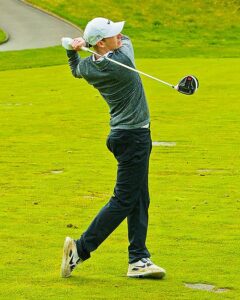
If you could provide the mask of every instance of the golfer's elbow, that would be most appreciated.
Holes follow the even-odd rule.
[[[79,76],[76,71],[72,70],[72,73],[73,77],[78,78],[79,78]]]
[[[79,68],[71,68],[72,75],[76,78],[82,78],[82,76],[80,72]]]

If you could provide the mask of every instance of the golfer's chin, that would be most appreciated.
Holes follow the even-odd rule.
[[[122,40],[118,41],[116,48],[117,49],[121,47],[122,45],[122,41],[120,41]]]

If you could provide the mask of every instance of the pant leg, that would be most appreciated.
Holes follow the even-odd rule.
[[[149,161],[152,145],[151,137],[144,140],[144,144],[148,145],[148,149],[146,149],[147,153],[145,157],[145,168],[143,173],[142,171],[143,180],[142,184],[139,198],[134,208],[128,216],[127,218],[128,224],[128,238],[130,243],[128,248],[129,256],[129,263],[133,263],[137,261],[142,258],[150,257],[150,254],[146,246],[146,241],[148,225],[148,210],[150,202],[149,192],[148,185]]]
[[[143,146],[139,148],[139,134],[148,136],[149,134],[148,129],[138,129],[141,131],[135,130],[131,131],[127,130],[120,130],[112,132],[111,133],[108,140],[108,148],[114,155],[118,162],[117,181],[114,189],[114,193],[110,200],[100,211],[88,228],[77,242],[78,255],[84,260],[88,259],[90,256],[90,252],[94,251],[114,230],[130,213],[133,209],[141,194],[141,188],[143,181],[143,171],[145,170],[146,158],[146,150]]]
[[[148,192],[144,183],[141,189],[141,193],[139,199],[136,204],[134,208],[128,216],[127,218],[128,224],[128,233],[129,245],[128,249],[129,255],[129,263],[133,263],[137,261],[142,258],[150,257],[150,254],[146,246],[146,241],[148,225],[148,210],[150,201]]]

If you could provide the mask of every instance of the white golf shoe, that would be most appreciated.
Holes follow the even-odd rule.
[[[61,268],[61,276],[65,278],[70,277],[73,270],[77,265],[78,264],[82,262],[82,261],[79,257],[77,252],[76,241],[69,237],[66,237],[64,244],[63,251],[62,263]]]
[[[161,279],[166,275],[166,271],[162,268],[156,265],[148,258],[142,258],[137,262],[130,264],[129,265],[128,271],[127,274],[128,277],[137,278],[157,278]]]

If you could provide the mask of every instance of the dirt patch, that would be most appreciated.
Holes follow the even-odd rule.
[[[61,169],[59,170],[51,170],[50,172],[53,174],[59,174],[63,173],[63,170]]]
[[[193,289],[202,290],[208,291],[216,293],[221,293],[229,291],[229,289],[227,288],[218,288],[215,286],[210,284],[198,283],[185,283],[184,285],[189,288]]]
[[[152,144],[153,146],[168,147],[174,147],[176,146],[176,142],[159,141],[153,141]]]

